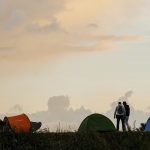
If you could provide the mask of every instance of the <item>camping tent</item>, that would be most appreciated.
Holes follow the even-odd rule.
[[[4,120],[6,123],[11,129],[12,130],[17,133],[20,132],[25,132],[26,133],[27,131],[28,133],[31,127],[30,121],[27,115],[23,114],[20,115],[8,117],[5,117]]]
[[[114,125],[110,119],[105,116],[104,115],[95,113],[96,114],[93,114],[89,116],[86,117],[82,122],[78,130],[80,132],[107,132],[114,131],[116,130]]]
[[[24,132],[22,133],[34,132],[36,131],[41,127],[42,123],[40,122],[34,122],[30,121],[27,115],[25,114],[21,114],[21,115],[6,117],[5,116],[3,123],[4,121],[4,125],[2,126],[6,126],[5,125],[7,126],[3,128],[6,129],[12,129],[10,130],[16,133],[17,133]],[[6,128],[7,127],[9,128]]]
[[[144,131],[150,131],[150,118],[148,118]]]

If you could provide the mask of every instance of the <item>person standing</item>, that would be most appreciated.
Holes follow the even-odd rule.
[[[118,102],[118,104],[115,110],[114,114],[114,118],[118,119],[117,120],[117,128],[116,126],[117,130],[118,131],[119,131],[119,127],[120,121],[121,119],[122,125],[122,130],[125,131],[126,130],[125,123],[125,118],[126,114],[125,107],[120,103],[122,102]]]
[[[131,128],[128,122],[130,114],[130,108],[128,104],[127,105],[126,101],[124,101],[123,104],[125,108],[126,112],[125,121],[125,125],[129,132],[131,129]]]

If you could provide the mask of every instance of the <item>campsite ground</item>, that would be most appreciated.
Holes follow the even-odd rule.
[[[0,149],[7,150],[11,147],[16,150],[43,150],[41,149],[48,150],[99,150],[113,150],[111,149],[118,150],[149,150],[150,144],[150,133],[138,132],[125,132],[99,133],[79,133],[77,132],[73,133],[67,132],[69,133],[38,133],[26,134],[22,135],[22,134],[18,135],[17,134],[15,138],[13,135],[7,135],[1,134],[0,137]]]

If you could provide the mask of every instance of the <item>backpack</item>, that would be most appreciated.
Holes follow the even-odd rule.
[[[119,105],[117,111],[118,114],[121,115],[124,113],[123,106]]]

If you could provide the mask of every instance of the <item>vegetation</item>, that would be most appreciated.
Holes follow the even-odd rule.
[[[12,150],[10,149],[19,150],[70,150],[120,150],[149,150],[150,148],[150,133],[146,132],[127,132],[95,133],[77,133],[79,132],[53,133],[46,132],[44,133],[40,133],[20,134],[16,135],[12,134],[0,134],[0,149],[3,150]]]

